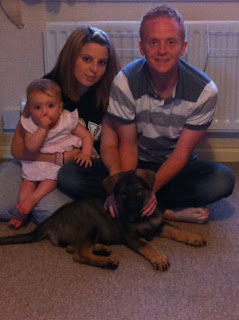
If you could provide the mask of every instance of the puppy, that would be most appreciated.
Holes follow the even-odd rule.
[[[159,252],[157,248],[149,242],[156,236],[168,238],[198,247],[206,245],[206,241],[200,236],[192,233],[181,231],[173,226],[164,222],[161,213],[158,209],[149,217],[142,217],[142,208],[151,196],[154,179],[154,173],[148,170],[137,169],[135,172],[131,171],[114,175],[105,179],[104,186],[108,194],[113,193],[115,197],[118,209],[118,214],[117,218],[112,218],[110,214],[104,209],[104,203],[103,199],[85,199],[73,202],[66,205],[59,209],[47,220],[30,233],[0,238],[0,245],[35,242],[45,239],[49,239],[55,246],[66,246],[68,252],[73,253],[73,257],[76,262],[109,269],[116,269],[119,263],[118,260],[110,256],[111,252],[107,246],[114,244],[123,244],[142,255],[152,264],[155,269],[164,271],[169,268],[169,262],[165,255]]]

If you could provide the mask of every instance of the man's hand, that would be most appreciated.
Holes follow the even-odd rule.
[[[118,214],[118,210],[116,202],[114,195],[115,194],[112,194],[108,196],[105,201],[104,206],[105,209],[110,212],[111,215],[114,219]]]
[[[156,196],[154,192],[152,192],[151,196],[147,203],[144,206],[142,210],[142,217],[147,216],[148,216],[152,215],[156,208],[157,204],[157,200]]]
[[[157,200],[156,196],[154,192],[153,191],[150,198],[142,210],[142,217],[152,215],[156,208],[157,204]],[[104,206],[105,209],[110,212],[110,213],[113,218],[117,217],[118,213],[118,210],[115,198],[113,194],[112,194],[108,196],[105,201]]]

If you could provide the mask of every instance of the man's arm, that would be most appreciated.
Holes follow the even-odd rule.
[[[123,124],[114,118],[108,115],[106,115],[103,120],[102,126],[101,147],[101,156],[104,163],[109,170],[111,175],[123,171],[135,170],[137,166],[138,158],[137,134],[136,127],[136,123]]]
[[[163,164],[156,173],[154,186],[153,189],[154,192],[149,200],[144,207],[143,210],[142,216],[150,216],[154,211],[156,207],[157,203],[156,196],[155,198],[155,193],[160,190],[163,186],[173,179],[183,168],[186,164],[192,152],[201,139],[202,140],[206,133],[206,130],[195,131],[184,129],[180,137],[174,150],[171,155]]]
[[[186,164],[189,158],[197,144],[202,140],[206,133],[206,130],[195,131],[187,129],[184,129],[181,134],[179,138],[175,148],[171,155],[164,163],[156,173],[156,178],[154,186],[154,191],[156,192],[161,189],[164,185],[173,179],[183,168]]]
[[[128,124],[122,124],[108,115],[106,115],[103,120],[102,126],[101,145],[101,157],[106,167],[109,169],[110,175],[114,175],[115,174],[123,171],[127,171],[136,169],[138,160],[138,152],[137,139],[136,126],[134,123]],[[117,214],[117,207],[113,194],[107,197],[105,203],[105,207],[111,214],[114,218]]]

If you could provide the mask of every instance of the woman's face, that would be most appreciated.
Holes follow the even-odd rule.
[[[104,74],[106,70],[108,59],[108,49],[104,46],[100,45],[96,43],[89,43],[84,45],[76,61],[74,71],[75,78],[76,78],[80,85],[87,88],[92,86],[100,80]]]

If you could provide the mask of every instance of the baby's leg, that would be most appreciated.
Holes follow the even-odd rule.
[[[29,210],[26,209],[28,208],[21,207],[21,203],[22,203],[28,199],[31,198],[35,191],[37,187],[38,182],[31,181],[24,179],[20,189],[19,198],[19,202],[17,206],[17,209],[22,213],[27,214],[31,211]]]
[[[56,180],[44,180],[40,182],[37,186],[38,187],[33,188],[33,185],[30,184],[34,182],[32,182],[25,180],[27,186],[21,194],[21,196],[19,199],[19,203],[17,206],[17,208],[21,213],[28,214],[43,197],[56,188],[57,184]]]
[[[20,189],[19,198],[19,202],[17,206],[15,207],[17,208],[19,213],[14,218],[9,221],[9,226],[14,228],[17,229],[27,222],[28,218],[28,213],[31,211],[29,211],[24,207],[21,206],[21,202],[22,204],[27,198],[31,198],[31,195],[35,192],[37,185],[37,183],[32,181],[24,180],[23,181]]]
[[[21,188],[19,198],[19,203],[17,206],[18,211],[19,209],[19,214],[13,219],[9,221],[9,226],[13,227],[17,229],[21,227],[27,220],[28,219],[28,215],[30,212],[40,200],[41,199],[47,194],[56,188],[57,182],[54,180],[47,180],[41,181],[37,186],[37,183],[31,181],[25,180],[24,180],[22,185]]]

